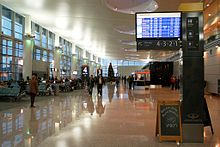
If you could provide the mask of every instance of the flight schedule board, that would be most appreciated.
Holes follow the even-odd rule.
[[[174,12],[170,13],[136,13],[136,37],[137,39],[141,39],[166,38],[180,38],[181,34],[181,13],[179,12]]]
[[[135,26],[136,36],[137,46],[137,50],[178,50],[181,48],[182,30],[182,13],[180,12],[139,12],[135,14],[135,21],[136,19]]]

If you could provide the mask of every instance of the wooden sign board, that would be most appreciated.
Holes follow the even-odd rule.
[[[165,140],[170,141],[182,142],[182,132],[181,119],[180,106],[180,102],[176,101],[158,101],[157,108],[157,113],[156,136],[159,135],[159,140],[161,141]]]

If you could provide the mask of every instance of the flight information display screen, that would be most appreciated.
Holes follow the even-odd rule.
[[[135,18],[136,16],[136,39],[179,39],[181,36],[181,12],[157,12],[153,13],[144,12],[140,13],[136,13]]]

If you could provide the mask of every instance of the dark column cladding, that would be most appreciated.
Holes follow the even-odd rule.
[[[183,60],[183,80],[182,78],[183,86],[183,99],[181,107],[182,107],[182,126],[183,142],[203,142],[204,140],[203,134],[204,128],[203,120],[204,110],[204,68],[203,49],[204,51],[203,42],[203,19],[202,12],[190,12],[188,13],[183,13],[182,22],[182,38]]]

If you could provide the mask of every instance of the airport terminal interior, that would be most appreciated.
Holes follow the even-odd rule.
[[[5,147],[88,147],[172,147],[176,146],[191,147],[220,147],[220,45],[220,0],[122,0],[16,0],[0,0],[0,122],[0,146]],[[34,106],[31,106],[33,75],[37,76],[37,91]]]

